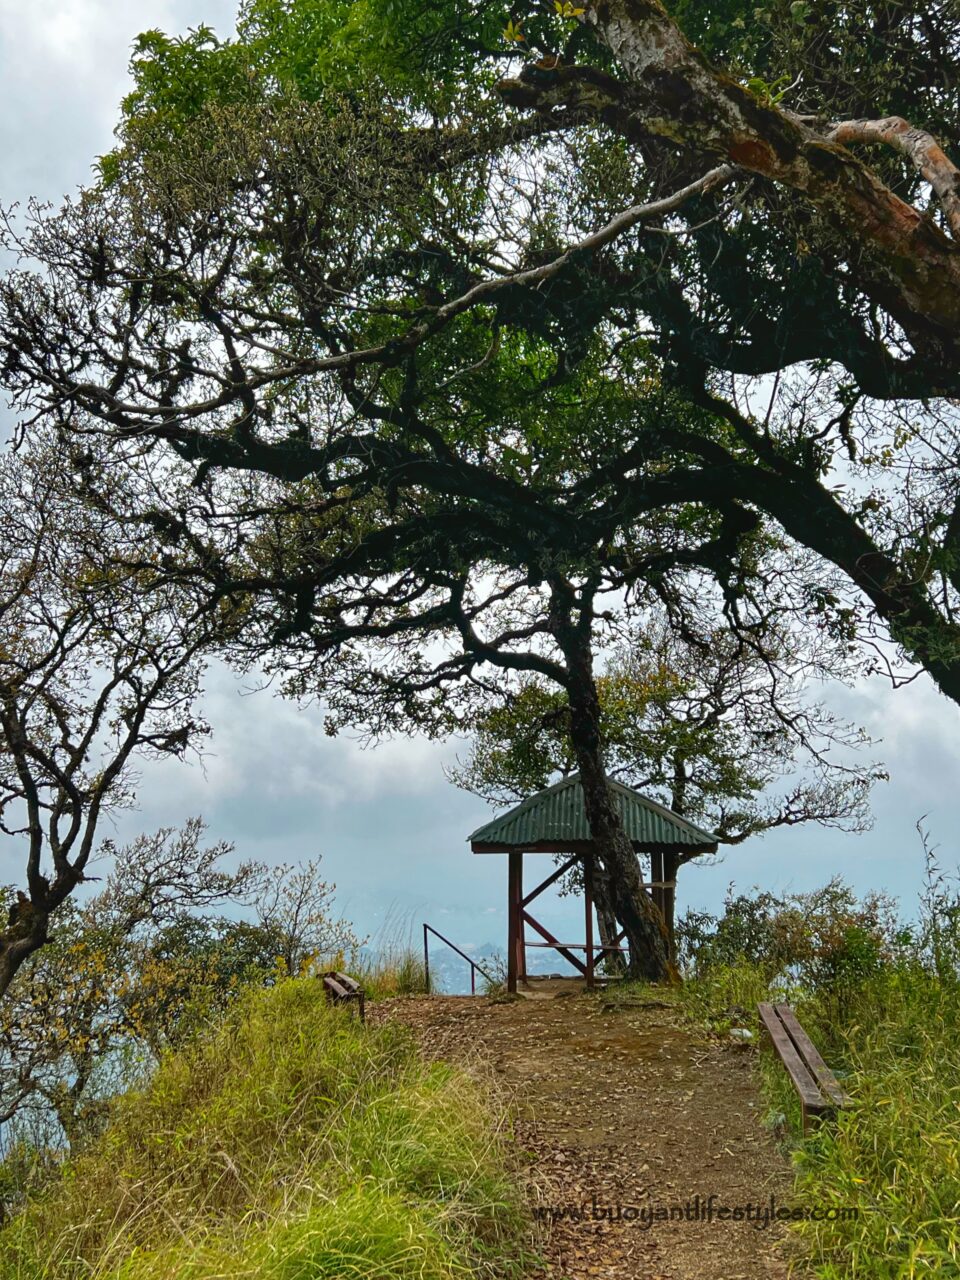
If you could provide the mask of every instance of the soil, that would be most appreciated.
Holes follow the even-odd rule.
[[[791,1205],[791,1168],[762,1123],[763,1108],[751,1069],[754,1050],[699,1033],[675,1008],[668,994],[625,1001],[595,993],[540,988],[533,999],[486,997],[420,997],[383,1001],[369,1008],[371,1022],[393,1017],[411,1025],[426,1056],[475,1064],[505,1085],[516,1117],[514,1133],[525,1160],[531,1215],[543,1224],[538,1245],[544,1264],[529,1274],[529,1280],[784,1280],[788,1274],[784,1225],[773,1220],[763,1225],[758,1209]],[[712,1195],[715,1219],[707,1221],[705,1207]],[[754,1221],[734,1215],[747,1213],[751,1205]]]

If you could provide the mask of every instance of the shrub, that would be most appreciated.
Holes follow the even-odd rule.
[[[767,985],[785,992],[829,994],[842,1002],[851,990],[901,956],[910,936],[898,922],[894,903],[883,894],[870,893],[862,901],[837,877],[817,891],[780,897],[758,890],[752,895],[727,893],[724,914],[718,919],[700,913],[679,922],[685,966],[688,975],[716,986],[715,971],[747,969],[763,976]]]

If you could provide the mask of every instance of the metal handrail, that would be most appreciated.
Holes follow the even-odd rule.
[[[475,971],[479,971],[491,984],[496,984],[496,979],[478,964],[460,948],[424,921],[423,929],[424,965],[426,986],[428,991],[430,990],[429,950],[428,941],[428,934],[431,933],[470,964],[471,988],[471,994],[476,995]]]

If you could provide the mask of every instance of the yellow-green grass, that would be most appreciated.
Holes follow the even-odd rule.
[[[851,1010],[852,1021],[841,1031],[849,1073],[843,1080],[855,1104],[796,1151],[800,1202],[856,1209],[856,1218],[805,1222],[797,1228],[805,1250],[823,1280],[913,1280],[936,1277],[946,1280],[960,1277],[960,999],[955,988],[916,968],[902,968],[868,984]]]
[[[347,1011],[328,1008],[319,982],[303,979],[248,993],[220,1028],[163,1061],[146,1090],[123,1098],[105,1135],[67,1164],[61,1175],[0,1233],[0,1276],[8,1280],[210,1280],[254,1276],[269,1280],[452,1280],[455,1276],[508,1276],[520,1262],[524,1220],[508,1161],[503,1116],[483,1085],[452,1067],[422,1064],[407,1036],[396,1027],[364,1028]]]
[[[427,975],[422,954],[405,945],[397,945],[378,950],[375,958],[365,960],[354,965],[351,972],[361,983],[368,998],[375,1000],[399,996],[422,995],[428,992]]]

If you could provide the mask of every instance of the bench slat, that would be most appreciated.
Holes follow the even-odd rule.
[[[760,1002],[758,1009],[762,1021],[784,1066],[788,1073],[800,1097],[804,1112],[818,1115],[833,1108],[824,1098],[816,1080],[804,1063],[772,1004]]]
[[[356,979],[351,976],[338,971],[320,974],[328,999],[338,1003],[354,1004],[361,1022],[365,1021],[365,993],[363,988]]]
[[[810,1039],[799,1023],[792,1008],[786,1004],[777,1004],[775,1011],[796,1047],[803,1061],[823,1091],[839,1106],[847,1104],[850,1100]]]

